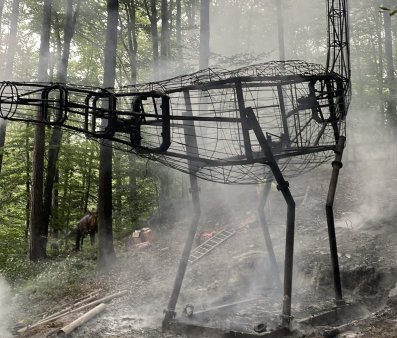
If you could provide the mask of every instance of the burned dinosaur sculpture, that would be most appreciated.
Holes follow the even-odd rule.
[[[332,177],[326,207],[337,306],[343,304],[333,214],[333,203],[345,140],[345,120],[350,100],[350,72],[347,0],[327,0],[328,26],[328,52],[325,66],[299,61],[276,61],[249,66],[232,71],[216,69],[209,69],[163,81],[114,90],[53,83],[30,83],[2,82],[0,89],[0,116],[7,120],[44,124],[63,128],[95,138],[113,140],[112,146],[161,162],[171,167],[190,174],[194,214],[163,323],[165,329],[175,324],[175,310],[200,216],[200,201],[197,177],[211,181],[229,184],[253,184],[275,180],[287,203],[287,221],[284,272],[282,326],[288,327],[291,320],[291,305],[295,212],[295,203],[285,178],[301,174],[327,161],[335,154]],[[278,270],[267,226],[264,219],[263,208],[269,189],[265,189],[259,210],[259,216],[265,237],[270,260],[275,272]],[[250,337],[256,334],[240,334],[240,337]]]
[[[112,91],[71,85],[4,82],[0,89],[0,113],[3,118],[16,121],[35,122],[58,126],[96,138],[106,138],[115,141],[114,146],[149,157],[177,169],[211,181],[232,184],[249,184],[263,182],[271,176],[270,169],[264,172],[269,159],[263,151],[255,133],[255,123],[261,129],[281,170],[286,177],[296,176],[315,167],[329,159],[340,136],[344,136],[345,120],[348,104],[347,96],[348,86],[347,78],[322,66],[301,61],[278,61],[249,66],[232,71],[209,69],[163,81],[132,87],[125,87]]]

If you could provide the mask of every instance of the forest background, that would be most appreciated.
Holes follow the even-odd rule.
[[[0,0],[0,81],[53,81],[100,87],[125,86],[168,78],[210,67],[231,69],[269,60],[278,60],[280,55],[278,33],[282,21],[284,33],[285,58],[325,64],[326,30],[325,1],[284,0],[281,14],[278,1],[194,0],[44,0]],[[180,210],[189,205],[188,178],[160,165],[117,150],[103,152],[103,144],[78,135],[28,124],[8,123],[0,120],[0,273],[12,282],[21,280],[35,272],[34,262],[49,257],[66,257],[72,251],[73,243],[70,233],[77,221],[88,211],[99,206],[107,233],[99,234],[99,263],[107,264],[108,258],[114,256],[113,242],[121,239],[146,223],[147,218],[155,219],[160,227],[170,224],[179,214],[167,212],[175,205]],[[393,8],[394,0],[387,3],[377,0],[350,0],[351,51],[353,91],[352,111],[348,121],[349,129],[366,130],[383,142],[394,142],[394,130],[397,122],[395,73],[393,59],[397,52],[395,41],[396,23],[390,12],[380,7]],[[104,181],[102,173],[111,168],[111,181]],[[358,142],[353,133],[350,143]],[[111,160],[107,167],[104,159]]]

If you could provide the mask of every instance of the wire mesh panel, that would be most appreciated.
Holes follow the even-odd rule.
[[[194,170],[198,176],[212,181],[228,183],[256,183],[268,178],[269,173],[263,165],[267,160],[249,125],[245,114],[247,109],[252,109],[268,140],[271,144],[274,155],[286,176],[293,176],[313,168],[327,160],[339,136],[345,133],[344,120],[347,107],[345,103],[342,78],[335,74],[328,74],[321,66],[300,61],[272,62],[243,68],[233,71],[225,71],[210,69],[187,76],[179,77],[152,85],[152,89],[161,89],[170,97],[172,122],[171,127],[172,140],[168,152],[155,156],[158,160],[183,171],[187,171],[189,158],[194,161]],[[188,120],[197,140],[197,153],[192,159],[186,146],[186,126],[180,122],[184,119]]]

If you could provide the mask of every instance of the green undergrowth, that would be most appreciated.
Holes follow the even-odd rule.
[[[82,252],[69,254],[65,257],[53,259],[48,259],[35,263],[27,261],[17,261],[15,267],[19,272],[18,278],[11,281],[11,284],[17,309],[23,319],[28,321],[33,320],[36,315],[41,313],[52,312],[73,302],[73,300],[79,298],[85,290],[89,289],[89,282],[98,274],[96,268],[96,262],[93,258],[95,254],[93,250],[85,250]]]

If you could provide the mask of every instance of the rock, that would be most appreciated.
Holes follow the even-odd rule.
[[[364,336],[360,333],[355,332],[351,331],[347,332],[345,332],[337,335],[336,338],[355,338],[362,337]]]
[[[395,306],[397,306],[397,281],[393,289],[389,292],[388,301],[387,300],[388,305]]]

